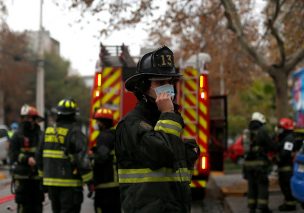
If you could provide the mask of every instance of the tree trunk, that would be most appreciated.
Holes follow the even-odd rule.
[[[288,101],[289,103],[288,94],[288,90],[289,92],[288,85],[288,75],[285,71],[280,69],[276,69],[276,70],[272,72],[271,76],[273,80],[275,86],[276,94],[276,115],[278,119],[282,117],[288,117],[289,113],[289,108]]]

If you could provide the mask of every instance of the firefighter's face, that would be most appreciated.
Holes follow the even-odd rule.
[[[156,88],[163,85],[170,84],[171,84],[171,80],[152,80],[151,83],[150,89],[148,91],[148,95],[156,99],[157,95],[155,91],[155,87]]]
[[[36,123],[36,122],[35,118],[34,118],[30,116],[24,116],[22,119],[23,125],[25,129],[30,130],[34,128]]]
[[[106,125],[104,124],[105,123],[99,120],[97,120],[97,122],[99,130],[104,130],[106,127]]]

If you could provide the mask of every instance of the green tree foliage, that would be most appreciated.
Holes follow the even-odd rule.
[[[45,106],[48,111],[51,112],[51,109],[56,106],[59,101],[64,98],[70,97],[74,98],[77,103],[79,107],[80,113],[80,118],[83,122],[87,122],[89,117],[90,99],[90,89],[86,87],[81,77],[77,76],[69,76],[68,71],[70,66],[70,62],[65,60],[59,56],[52,54],[46,54],[45,57]]]
[[[276,121],[275,116],[275,101],[274,103],[275,95],[275,89],[271,79],[263,77],[265,78],[259,78],[254,81],[251,85],[239,92],[239,96],[234,96],[231,101],[228,108],[229,114],[228,118],[229,120],[229,133],[234,136],[240,134],[244,128],[246,128],[251,117],[252,113],[257,111],[262,113],[266,116],[267,120],[270,125],[274,125]]]

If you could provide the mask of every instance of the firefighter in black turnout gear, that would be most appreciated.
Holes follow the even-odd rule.
[[[43,177],[43,185],[47,187],[48,193],[52,206],[52,211],[55,213],[79,213],[83,199],[83,183],[91,183],[93,175],[87,153],[87,139],[76,124],[76,118],[77,106],[74,100],[67,97],[59,102],[56,108],[57,114],[56,123],[52,126],[47,127],[46,129],[37,154],[38,166],[40,173]]]
[[[115,149],[119,167],[118,171],[121,197],[121,203],[124,213],[146,213],[150,212],[165,213],[186,213],[190,212],[191,199],[191,193],[189,184],[191,179],[189,170],[193,170],[193,165],[199,154],[199,149],[195,141],[183,141],[181,135],[184,125],[183,119],[178,111],[178,107],[174,102],[176,81],[181,77],[174,65],[174,60],[172,51],[168,47],[164,46],[163,47],[144,55],[138,63],[137,68],[137,72],[126,80],[125,85],[126,89],[134,93],[138,100],[137,106],[122,119],[117,126],[116,131]]]
[[[277,163],[278,169],[279,184],[285,200],[283,204],[279,206],[279,211],[292,211],[296,210],[296,205],[297,203],[295,199],[292,195],[290,183],[290,180],[293,174],[293,161],[296,151],[301,147],[297,147],[294,141],[293,132],[294,127],[294,123],[292,119],[286,118],[281,118],[278,123],[277,128],[277,145],[275,162]]]
[[[94,114],[93,118],[96,119],[99,131],[99,134],[97,138],[96,145],[92,148],[93,154],[93,173],[95,189],[94,205],[96,213],[121,213],[120,201],[119,186],[118,179],[116,158],[114,148],[115,134],[115,130],[113,127],[113,113],[111,109],[103,108],[99,108]]]
[[[13,135],[11,140],[10,149],[10,160],[12,168],[12,188],[16,195],[15,200],[17,204],[17,213],[42,213],[42,203],[44,200],[44,193],[42,187],[41,179],[38,175],[38,170],[36,164],[35,152],[38,146],[40,137],[42,133],[38,124],[38,122],[44,120],[39,115],[36,108],[32,106],[27,105],[23,105],[20,112],[21,120],[20,127]]]
[[[255,213],[258,208],[259,212],[266,213],[272,212],[268,207],[268,203],[269,193],[268,189],[269,185],[268,175],[271,167],[270,161],[268,158],[268,153],[274,149],[274,146],[265,126],[266,120],[263,114],[259,112],[254,112],[248,126],[249,132],[249,143],[248,150],[245,150],[245,159],[243,167],[244,177],[248,183],[248,206],[250,210],[250,213]]]

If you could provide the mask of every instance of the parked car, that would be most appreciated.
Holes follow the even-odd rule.
[[[231,159],[234,163],[241,164],[243,163],[244,159],[244,148],[243,139],[243,135],[239,135],[241,136],[238,136],[233,144],[228,147],[226,156]]]
[[[0,125],[0,162],[1,160],[2,164],[6,164],[8,160],[8,156],[9,142],[8,129],[6,125]]]
[[[294,166],[293,175],[291,179],[291,187],[293,196],[299,201],[301,202],[302,208],[304,208],[304,144],[303,144],[301,149],[300,150],[297,154],[294,161]]]

